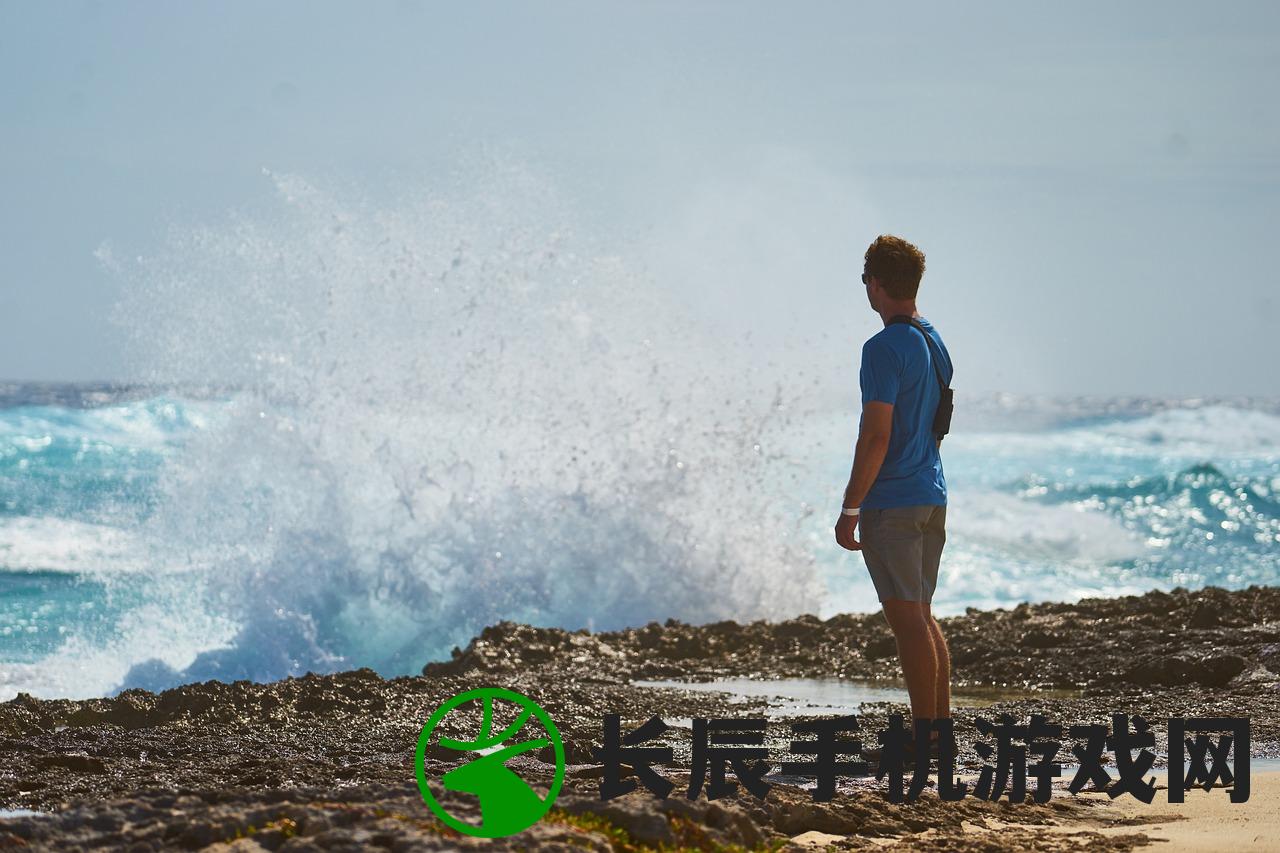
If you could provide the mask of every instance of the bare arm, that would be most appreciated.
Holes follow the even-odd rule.
[[[843,503],[844,507],[859,507],[874,483],[885,458],[891,435],[893,404],[878,401],[870,401],[864,405],[861,428],[857,441],[854,460],[849,482],[846,488]],[[860,543],[854,538],[859,516],[846,516],[842,514],[836,525],[836,537],[839,544],[849,550],[860,550]]]
[[[856,444],[855,457],[849,483],[846,489],[843,507],[858,507],[875,481],[886,455],[891,433],[893,404],[870,400],[864,407],[861,430]]]

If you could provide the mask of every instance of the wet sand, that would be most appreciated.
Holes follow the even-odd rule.
[[[0,816],[0,844],[34,849],[184,849],[291,850],[328,849],[611,849],[815,846],[844,848],[1126,850],[1168,839],[1161,849],[1188,849],[1228,837],[1233,848],[1278,836],[1275,772],[1254,772],[1251,802],[1233,806],[1222,791],[1189,791],[1186,804],[1165,804],[1162,790],[1154,803],[1060,790],[1046,804],[940,800],[931,788],[916,802],[891,804],[874,778],[843,780],[831,803],[814,803],[802,780],[772,774],[773,788],[762,802],[744,792],[714,801],[685,799],[691,730],[679,724],[696,717],[766,715],[772,761],[790,739],[790,723],[847,708],[822,691],[782,700],[775,694],[804,693],[796,677],[858,687],[863,732],[879,730],[892,712],[905,712],[889,630],[879,615],[842,615],[824,621],[808,616],[777,623],[690,625],[672,622],[592,635],[504,623],[490,628],[447,661],[426,664],[423,675],[384,680],[369,670],[287,679],[269,684],[203,682],[155,694],[135,689],[112,699],[39,701],[26,695],[0,705],[0,808],[37,810],[39,815]],[[1060,723],[1109,722],[1113,710],[1146,716],[1156,732],[1157,771],[1164,763],[1164,720],[1171,716],[1248,716],[1254,758],[1280,755],[1280,588],[1254,587],[1232,593],[1215,588],[968,613],[941,621],[955,664],[960,776],[969,779],[982,763],[974,749],[977,716],[1044,714]],[[413,781],[412,755],[422,724],[438,704],[466,689],[491,685],[509,687],[539,702],[556,722],[566,744],[567,779],[552,814],[519,835],[495,843],[458,835],[431,818]],[[602,716],[615,711],[629,728],[655,714],[677,725],[667,735],[677,758],[664,774],[679,786],[666,801],[642,792],[600,802],[599,767],[589,750],[600,742]],[[637,679],[702,680],[716,679],[785,680],[749,696],[670,686],[636,686]],[[550,784],[549,755],[529,754],[510,764],[534,784]],[[444,801],[458,815],[479,814],[469,795],[447,794]],[[432,772],[443,772],[454,755],[427,754]],[[478,724],[478,711],[458,715],[459,726]]]

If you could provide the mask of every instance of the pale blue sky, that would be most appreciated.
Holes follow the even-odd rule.
[[[1280,199],[1280,7],[1273,3],[621,3],[0,2],[0,379],[121,379],[120,333],[105,319],[120,287],[92,255],[103,241],[145,252],[171,223],[216,222],[231,208],[253,207],[275,192],[262,169],[362,184],[374,200],[391,179],[448,176],[467,151],[490,145],[514,152],[557,182],[607,232],[638,235],[618,247],[709,314],[769,340],[812,329],[860,340],[874,330],[857,277],[865,244],[883,230],[913,238],[930,257],[920,305],[964,358],[965,389],[1074,393],[1273,394],[1280,304],[1273,291]]]

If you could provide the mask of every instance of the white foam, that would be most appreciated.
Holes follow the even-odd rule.
[[[48,571],[85,574],[135,572],[147,569],[148,565],[133,534],[118,527],[51,517],[0,517],[0,567],[7,571]]]
[[[82,450],[163,450],[190,430],[206,428],[216,417],[221,405],[215,401],[189,401],[159,397],[151,399],[84,409],[36,406],[7,409],[0,421],[0,450],[5,443],[28,453],[37,453],[58,441]]]
[[[58,648],[35,663],[0,663],[0,701],[7,701],[23,691],[40,698],[62,698],[81,699],[110,695],[119,688],[134,664],[145,661],[158,661],[174,670],[180,670],[190,665],[199,654],[228,644],[235,635],[235,625],[227,620],[208,614],[202,602],[179,584],[153,588],[154,601],[121,616],[115,637],[104,644],[71,632]]]
[[[1094,454],[1122,457],[1156,457],[1172,462],[1227,458],[1263,459],[1280,457],[1280,415],[1223,405],[1211,405],[1202,407],[1174,408],[1135,418],[1120,419],[1062,429],[961,434],[957,437],[968,449],[1008,452],[1028,451]]]
[[[1220,405],[1168,410],[1140,419],[1108,423],[1090,432],[1100,440],[1126,442],[1132,446],[1204,457],[1244,455],[1254,457],[1280,454],[1280,416],[1265,412]]]
[[[959,510],[948,514],[948,530],[972,545],[988,547],[1011,559],[1041,560],[1051,565],[1080,562],[1094,564],[1135,559],[1147,553],[1144,539],[1128,530],[1114,517],[1076,504],[1040,505],[1011,495],[995,492],[968,493],[952,489],[950,496]]]

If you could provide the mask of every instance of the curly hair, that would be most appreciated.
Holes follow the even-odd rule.
[[[865,255],[864,274],[880,280],[886,292],[894,299],[903,300],[915,298],[925,269],[925,256],[915,245],[899,237],[891,235],[880,235],[868,248]]]

